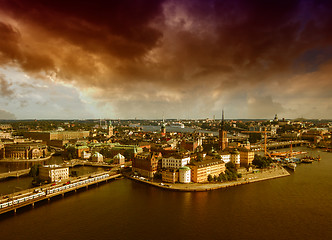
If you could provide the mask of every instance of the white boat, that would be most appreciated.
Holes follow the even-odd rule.
[[[286,164],[285,167],[286,167],[294,171],[295,171],[297,165],[295,164],[297,163],[290,162]]]
[[[171,127],[184,128],[185,127],[183,123],[179,122],[175,122],[170,125]]]

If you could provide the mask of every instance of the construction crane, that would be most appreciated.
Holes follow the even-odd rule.
[[[241,131],[241,133],[264,133],[264,156],[266,157],[268,157],[266,156],[271,157],[270,153],[267,152],[267,135],[266,126],[264,131]]]

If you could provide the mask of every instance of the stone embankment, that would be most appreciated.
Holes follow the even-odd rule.
[[[238,179],[237,181],[230,181],[219,183],[221,182],[215,183],[191,183],[187,184],[177,183],[164,183],[144,180],[128,176],[127,177],[136,181],[142,182],[153,186],[158,187],[169,190],[178,191],[192,192],[207,191],[219,189],[246,184],[277,178],[288,176],[290,175],[289,172],[282,167],[278,166],[274,168],[252,173],[243,174],[243,177]]]

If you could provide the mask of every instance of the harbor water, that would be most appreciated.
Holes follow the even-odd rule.
[[[117,180],[82,191],[70,194],[64,197],[36,204],[34,210],[30,207],[18,210],[16,214],[11,213],[0,216],[0,230],[2,239],[41,239],[45,240],[52,239],[133,239],[137,240],[144,239],[266,239],[274,240],[291,239],[332,239],[332,174],[332,153],[322,152],[315,150],[311,154],[315,156],[320,155],[322,161],[309,164],[301,164],[291,176],[250,184],[207,192],[174,192],[161,189],[126,179]]]

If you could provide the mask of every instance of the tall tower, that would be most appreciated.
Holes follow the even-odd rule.
[[[110,119],[108,127],[108,137],[112,137],[113,135],[113,127]]]
[[[224,127],[224,110],[222,110],[222,120],[219,132],[219,146],[221,151],[225,150],[228,146],[227,132]]]

